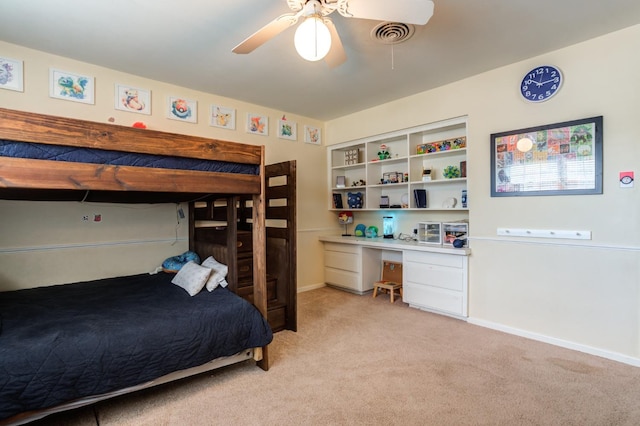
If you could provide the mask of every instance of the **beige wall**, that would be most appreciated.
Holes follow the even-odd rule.
[[[639,173],[640,145],[637,140],[640,81],[637,71],[640,67],[640,25],[609,35],[494,70],[442,87],[334,120],[326,124],[328,144],[333,144],[462,115],[468,115],[468,163],[471,245],[469,315],[472,322],[640,364],[640,202],[638,186],[627,190],[619,187],[618,172],[629,170]],[[490,193],[490,157],[489,142],[491,133],[590,117],[604,115],[604,191],[602,195],[491,198]],[[565,81],[560,93],[551,100],[540,104],[529,104],[520,99],[518,87],[524,72],[545,62],[559,66],[564,73]],[[498,227],[582,230],[592,230],[592,239],[588,241],[556,240],[533,240],[511,241],[495,234]],[[402,232],[424,214],[409,213],[402,218]],[[364,215],[365,220],[376,220],[370,215]]]
[[[317,259],[322,257],[321,246],[317,241],[318,223],[327,223],[328,212],[324,208],[326,166],[324,162],[325,147],[303,143],[303,125],[322,127],[324,123],[289,112],[284,112],[192,90],[21,47],[0,41],[0,55],[24,61],[24,93],[0,89],[0,107],[89,120],[104,123],[112,117],[116,124],[128,126],[137,121],[143,121],[152,129],[266,146],[266,163],[297,160],[298,176],[298,240],[303,250],[298,250],[298,287],[314,286],[323,281],[322,267],[317,265]],[[128,206],[63,202],[47,203],[0,201],[2,219],[0,226],[0,289],[69,282],[152,270],[167,257],[183,252],[187,247],[187,225],[176,221],[175,205],[167,204],[156,206]],[[96,83],[95,106],[49,98],[48,93],[49,67],[94,76]],[[114,87],[116,83],[150,89],[152,93],[152,116],[114,110]],[[193,124],[166,119],[166,96],[180,96],[198,101],[198,124]],[[234,107],[236,111],[236,131],[209,126],[208,116],[210,104]],[[245,131],[246,115],[250,112],[268,115],[270,129],[268,137],[250,134]],[[298,125],[298,141],[293,141],[276,138],[276,126],[283,114]],[[84,223],[81,216],[102,213],[102,223]]]
[[[458,82],[325,123],[324,141],[333,144],[464,115],[468,116],[468,163],[471,241],[469,314],[472,322],[635,363],[640,363],[640,205],[637,188],[620,190],[617,179],[619,170],[637,170],[640,148],[637,137],[640,79],[636,78],[640,67],[640,25],[609,35],[484,73]],[[242,120],[247,111],[268,113],[272,123],[283,113],[185,89],[1,43],[1,54],[25,60],[25,93],[1,92],[0,106],[101,121],[113,115],[117,123],[127,125],[142,118],[155,129],[266,145],[268,162],[298,159],[299,176],[298,288],[310,288],[322,283],[322,248],[317,235],[340,232],[335,216],[326,210],[328,196],[324,148],[243,133]],[[604,191],[602,195],[559,197],[490,198],[489,137],[491,133],[587,117],[604,115]],[[49,65],[97,76],[96,106],[89,106],[51,99],[47,95],[47,72]],[[535,105],[523,102],[518,96],[518,85],[524,72],[542,63],[552,63],[562,68],[566,80],[560,93],[550,101]],[[8,227],[20,227],[21,232],[44,235],[53,227],[85,211],[83,206],[71,206],[72,213],[47,209],[47,224],[25,218],[31,208],[0,201],[1,212],[14,211],[12,222],[0,225],[0,248],[17,246],[6,238]],[[116,81],[153,89],[153,117],[139,116],[113,110],[112,100],[113,85]],[[587,229],[593,232],[592,241],[509,241],[496,235],[497,227],[518,227],[540,229]],[[199,99],[199,125],[180,123],[163,118],[163,99],[170,93]],[[207,105],[212,101],[237,107],[238,130],[234,132],[208,127],[205,117]],[[39,267],[39,257],[15,252],[8,254],[0,251],[0,270],[6,271],[1,280],[20,272],[42,277],[49,269],[33,272],[24,268],[33,258]],[[167,238],[167,223],[175,224],[175,218],[165,220],[168,210],[157,212],[158,238]],[[423,215],[409,212],[401,221],[401,231],[408,231]],[[60,250],[60,256],[71,260],[74,270],[92,269],[71,256],[79,251]],[[66,234],[63,243],[79,241],[82,230],[80,222]],[[109,261],[116,265],[123,258],[107,245]],[[299,123],[320,124],[288,113],[286,117]],[[158,260],[176,247],[156,249]],[[60,243],[54,237],[38,243],[43,245]],[[23,267],[14,267],[14,257],[20,257]],[[17,240],[29,249],[36,242]],[[155,260],[139,267],[143,271],[155,264]],[[365,220],[378,220],[378,215],[369,214]]]

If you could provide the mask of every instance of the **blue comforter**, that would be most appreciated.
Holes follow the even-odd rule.
[[[251,304],[221,286],[212,292],[204,290],[193,297],[170,282],[173,275],[161,273],[156,275],[142,275],[0,293],[0,315],[2,322],[0,337],[0,420],[21,412],[54,406],[77,398],[104,393],[143,383],[174,371],[200,365],[218,357],[231,355],[249,348],[265,346],[272,340],[272,333],[267,322]]]
[[[98,164],[172,169],[230,173],[236,173],[258,175],[259,167],[254,165],[233,163],[214,160],[203,160],[191,158],[135,153],[88,148],[0,140],[0,156],[18,158],[25,158]]]

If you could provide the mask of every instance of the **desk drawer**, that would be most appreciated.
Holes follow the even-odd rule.
[[[405,262],[404,267],[404,279],[405,283],[412,283],[416,285],[420,285],[436,287],[460,292],[464,290],[464,275],[462,269],[455,268],[431,264],[426,264],[411,262]]]
[[[325,250],[324,255],[325,259],[325,266],[331,268],[339,269],[347,271],[356,272],[360,272],[360,253],[355,254],[353,253],[343,252],[329,251]]]
[[[411,305],[423,308],[437,310],[458,315],[463,315],[463,297],[462,293],[440,288],[437,288],[429,286],[419,285],[412,283],[406,283],[403,287],[403,301]]]
[[[403,253],[403,260],[406,262],[410,262],[425,263],[450,267],[455,268],[463,268],[464,261],[464,257],[459,255],[439,253],[425,252],[406,250]]]
[[[361,251],[361,247],[356,245],[350,244],[345,244],[331,243],[325,242],[324,247],[325,251],[331,251],[349,253],[359,254]]]
[[[360,290],[360,278],[358,273],[325,267],[325,283],[331,284],[350,289],[355,290]]]

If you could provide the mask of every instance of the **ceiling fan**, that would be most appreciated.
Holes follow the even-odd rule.
[[[346,62],[346,55],[335,26],[327,16],[337,10],[343,17],[397,22],[418,25],[425,25],[433,14],[434,4],[432,0],[286,0],[288,5],[292,12],[281,15],[263,27],[233,48],[232,52],[239,54],[246,54],[251,52],[288,28],[294,25],[302,18],[302,23],[298,26],[294,40],[297,52],[305,59],[313,61],[323,59],[332,68]]]

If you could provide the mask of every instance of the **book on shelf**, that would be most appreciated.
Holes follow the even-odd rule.
[[[427,208],[427,194],[425,189],[414,189],[414,196],[416,207],[417,208]]]
[[[338,193],[333,193],[333,207],[336,209],[342,209],[343,207],[343,205],[342,194]]]

